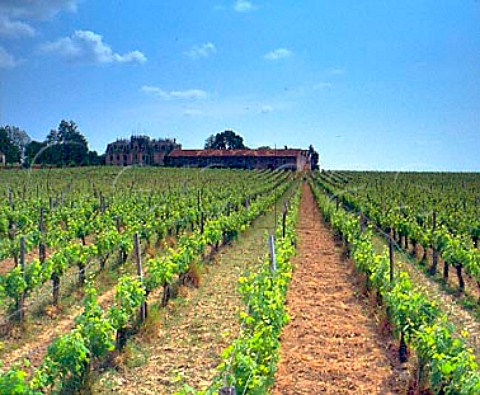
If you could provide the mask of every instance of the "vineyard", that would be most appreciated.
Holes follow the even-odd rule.
[[[478,367],[480,326],[480,210],[479,205],[480,177],[476,174],[446,174],[331,172],[252,171],[216,169],[84,168],[0,172],[0,184],[5,192],[0,207],[0,394],[91,393],[234,394],[347,393],[480,394],[480,375]],[[378,368],[368,365],[377,360]]]

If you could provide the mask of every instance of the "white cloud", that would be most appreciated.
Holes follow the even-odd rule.
[[[245,0],[237,0],[234,5],[234,10],[241,13],[250,12],[255,10],[257,8],[256,7],[252,2]]]
[[[191,116],[191,117],[195,116],[199,116],[204,115],[203,111],[195,109],[188,109],[183,112],[184,117],[185,116]]]
[[[24,22],[12,20],[6,16],[2,16],[0,19],[0,36],[15,37],[26,36],[31,37],[35,35],[35,30],[28,24]]]
[[[55,53],[72,62],[97,64],[100,63],[145,63],[147,59],[145,55],[139,51],[134,51],[121,55],[112,51],[110,46],[104,43],[102,36],[91,31],[78,30],[70,37],[61,38],[54,42],[46,43],[40,47],[41,52],[46,53]]]
[[[342,75],[346,73],[346,70],[343,68],[333,68],[329,70],[329,73],[332,75]]]
[[[76,11],[78,0],[0,0],[0,13],[14,19],[44,19],[52,17],[64,10],[73,12]]]
[[[273,61],[288,58],[292,56],[294,54],[289,49],[283,48],[278,48],[264,55],[265,60],[271,60]]]
[[[313,90],[323,90],[332,88],[333,84],[329,82],[321,82],[314,85],[313,86]]]
[[[184,52],[185,55],[193,59],[204,58],[208,57],[211,55],[215,54],[217,50],[213,43],[209,42],[203,44],[194,46],[189,50]]]
[[[14,68],[19,63],[15,58],[14,56],[9,53],[1,46],[0,47],[0,68]]]
[[[192,89],[181,91],[166,91],[160,88],[153,86],[143,85],[141,91],[167,100],[174,99],[205,99],[208,95],[206,91],[198,89]]]
[[[273,107],[269,105],[265,105],[261,107],[260,112],[263,114],[265,114],[273,112]]]

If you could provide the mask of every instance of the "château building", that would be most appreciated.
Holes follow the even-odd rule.
[[[152,165],[163,166],[165,163],[165,156],[175,149],[181,149],[181,145],[176,143],[176,139],[152,139],[147,136],[133,136],[129,139],[119,139],[112,143],[108,144],[105,156],[105,161],[106,165],[126,166],[131,165]]]

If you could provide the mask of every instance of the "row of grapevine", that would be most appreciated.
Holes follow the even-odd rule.
[[[140,178],[141,173],[134,172],[135,180],[130,182],[132,187],[122,193],[113,192],[109,194],[95,190],[92,194],[85,182],[66,193],[62,192],[62,199],[55,199],[55,204],[48,204],[45,198],[30,197],[8,205],[6,199],[0,206],[0,261],[10,257],[18,259],[20,237],[25,237],[27,252],[41,241],[45,242],[50,248],[77,238],[82,240],[101,224],[104,219],[108,218],[114,221],[117,216],[123,217],[127,213],[129,217],[135,218],[143,212],[148,213],[148,208],[154,204],[158,207],[173,206],[173,212],[177,208],[181,209],[184,202],[183,197],[193,191],[205,192],[207,198],[212,185],[221,193],[223,188],[210,180],[205,175],[192,170],[188,173],[168,170],[157,175],[164,182],[156,187],[158,180],[146,180],[143,185],[135,178]],[[245,177],[239,173],[226,174],[216,173],[229,184],[231,175],[239,183],[239,187],[245,188]],[[96,186],[108,192],[108,185],[120,181],[112,178],[106,183]],[[103,169],[98,169],[94,174],[90,174],[92,179],[101,178]],[[272,174],[263,172],[252,178],[259,180]],[[145,188],[154,181],[154,188]],[[178,182],[172,185],[172,180]],[[190,196],[197,197],[196,193]]]
[[[424,194],[424,188],[421,192],[403,195],[399,198],[391,197],[396,186],[390,179],[391,185],[384,180],[383,189],[370,189],[367,184],[366,190],[360,189],[350,190],[347,183],[332,179],[332,175],[323,173],[316,176],[316,181],[329,193],[336,196],[347,207],[353,210],[362,212],[386,233],[392,232],[399,242],[407,248],[409,242],[416,251],[416,245],[421,245],[423,250],[422,262],[427,263],[429,250],[432,249],[432,260],[429,272],[435,275],[440,257],[444,260],[443,277],[448,280],[450,266],[454,268],[457,275],[459,289],[462,293],[465,289],[464,271],[475,280],[476,286],[480,291],[480,251],[477,246],[478,239],[480,215],[476,204],[471,202],[473,193],[463,192],[465,201],[470,201],[469,210],[460,213],[454,210],[451,202],[453,198],[447,193],[448,198],[436,201],[430,205]],[[389,203],[387,207],[385,202],[387,198]],[[471,200],[466,200],[469,195]],[[427,210],[426,214],[420,213]]]
[[[423,173],[379,172],[330,172],[321,172],[323,178],[338,189],[345,191],[351,195],[355,195],[358,201],[372,209],[385,212],[397,210],[402,215],[415,219],[422,225],[433,227],[433,220],[432,213],[436,212],[436,220],[439,225],[445,225],[452,234],[463,234],[471,237],[473,242],[478,241],[480,229],[480,178],[478,173]]]
[[[295,252],[296,238],[295,226],[297,218],[300,199],[300,189],[297,188],[282,216],[278,220],[275,232],[270,238],[274,243],[275,259],[270,254],[266,254],[260,268],[256,268],[239,279],[239,290],[245,305],[245,311],[240,313],[241,330],[238,336],[228,348],[223,351],[222,358],[223,362],[217,367],[218,373],[209,388],[204,391],[199,391],[193,388],[185,388],[181,394],[211,395],[219,393],[256,394],[264,394],[272,384],[279,355],[280,343],[279,339],[282,329],[288,321],[288,317],[285,304],[286,294],[292,275],[293,267],[290,259]]]
[[[402,362],[407,358],[407,346],[415,350],[418,361],[419,386],[428,387],[436,394],[465,394],[472,395],[480,393],[480,377],[479,368],[472,350],[467,347],[464,338],[457,333],[453,325],[449,323],[446,317],[436,305],[425,296],[423,292],[414,289],[408,275],[404,272],[391,277],[388,253],[376,254],[372,242],[372,228],[362,229],[361,216],[347,211],[337,205],[313,180],[311,184],[318,204],[326,221],[330,223],[347,244],[357,270],[365,276],[366,286],[369,291],[377,293],[377,301],[382,305],[400,340],[399,356]]]
[[[206,221],[203,227],[199,227],[190,232],[180,235],[175,249],[169,249],[160,257],[149,259],[145,266],[146,274],[144,280],[135,276],[124,276],[120,278],[117,286],[113,306],[103,310],[98,303],[95,289],[91,285],[87,287],[83,313],[76,319],[76,326],[74,330],[56,339],[49,347],[42,364],[36,369],[32,378],[27,379],[26,374],[20,367],[14,367],[0,375],[0,393],[19,394],[37,394],[69,387],[78,388],[87,385],[89,374],[96,363],[117,347],[121,347],[124,342],[126,334],[140,325],[139,316],[139,308],[148,311],[146,304],[150,293],[161,287],[166,291],[177,275],[180,279],[189,269],[191,265],[203,256],[207,248],[234,237],[272,204],[278,195],[283,194],[291,185],[294,179],[281,178],[281,185],[275,184],[277,194],[267,193],[257,196],[246,207],[242,206],[238,211],[230,211],[213,216]]]
[[[88,245],[77,241],[71,234],[63,237],[57,232],[53,232],[58,238],[48,246],[54,245],[58,248],[45,259],[35,259],[22,268],[19,264],[6,274],[0,276],[0,301],[8,303],[9,311],[18,311],[19,303],[47,281],[52,279],[53,299],[55,305],[58,301],[58,292],[61,278],[70,266],[78,266],[79,283],[83,284],[85,280],[85,268],[89,263],[97,259],[100,263],[100,268],[104,268],[106,259],[116,250],[120,250],[120,260],[124,261],[133,248],[133,233],[139,233],[145,242],[149,242],[154,234],[160,240],[173,231],[177,233],[188,226],[202,227],[204,221],[225,212],[239,209],[245,201],[269,192],[289,175],[285,173],[273,173],[260,178],[258,182],[251,184],[248,193],[244,188],[240,189],[235,185],[220,190],[203,189],[201,199],[197,195],[196,190],[190,191],[186,189],[184,194],[180,195],[147,196],[134,196],[135,200],[131,198],[115,200],[112,204],[112,209],[107,208],[102,215],[88,221],[75,221],[78,216],[69,210],[66,220],[75,225],[74,235],[95,233],[94,243]],[[122,213],[121,218],[117,213]]]

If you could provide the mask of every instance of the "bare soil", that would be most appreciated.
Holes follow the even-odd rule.
[[[349,264],[342,257],[342,253],[335,245],[332,234],[322,221],[321,216],[309,186],[304,183],[302,194],[298,227],[298,242],[297,255],[294,259],[295,271],[287,296],[287,304],[291,320],[284,329],[281,339],[282,344],[275,384],[271,391],[272,395],[318,394],[402,394],[408,391],[409,374],[396,360],[394,351],[396,346],[389,334],[382,334],[380,330],[381,320],[375,318],[373,308],[359,295]]]
[[[4,350],[0,350],[0,357],[4,368],[7,369],[15,364],[25,360],[29,362],[28,366],[25,370],[30,373],[41,364],[49,346],[56,338],[72,330],[75,326],[74,320],[83,310],[83,305],[80,303],[70,307],[66,313],[62,313],[60,308],[51,307],[47,309],[45,316],[30,320],[27,331],[21,326],[12,331],[4,342],[9,346]],[[97,298],[99,303],[103,308],[112,304],[115,288],[111,288]],[[82,298],[83,292],[79,290],[76,292],[78,300]]]
[[[238,292],[238,279],[248,270],[258,270],[259,260],[267,253],[266,233],[275,226],[273,210],[265,215],[261,216],[234,242],[215,253],[211,262],[204,265],[200,271],[200,285],[198,289],[180,288],[180,295],[160,311],[159,322],[152,328],[147,329],[148,337],[141,333],[130,340],[124,352],[117,358],[115,366],[99,374],[94,383],[92,392],[96,394],[172,394],[188,385],[198,389],[208,388],[217,372],[217,366],[222,361],[221,354],[239,333],[239,314],[245,307]],[[277,205],[280,211],[283,201]]]

